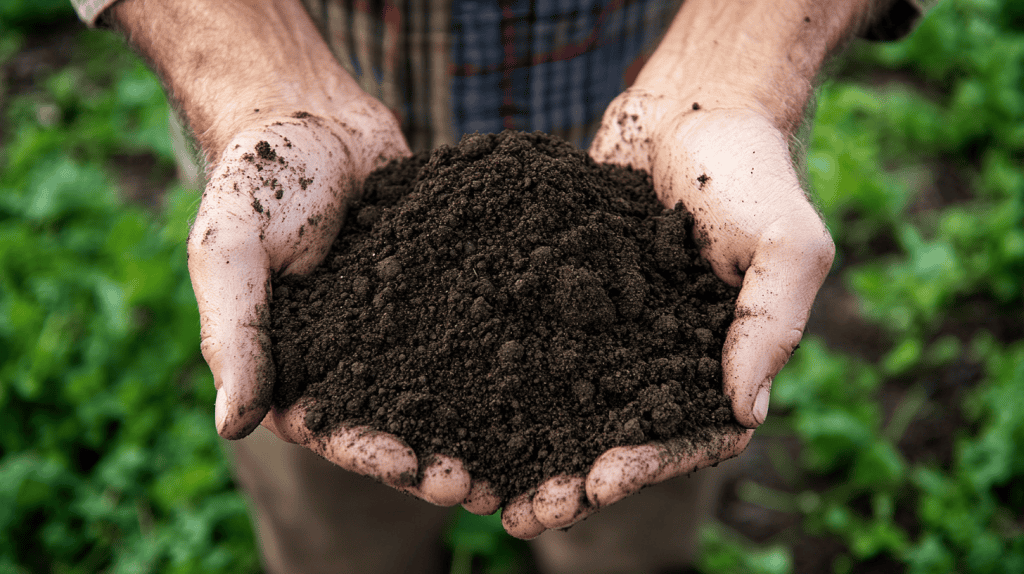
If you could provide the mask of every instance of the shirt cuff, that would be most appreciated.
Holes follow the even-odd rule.
[[[98,18],[104,10],[118,0],[71,0],[71,3],[76,11],[80,19],[90,27],[96,27]]]

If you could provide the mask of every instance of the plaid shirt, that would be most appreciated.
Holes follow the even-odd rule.
[[[302,0],[340,62],[358,80],[363,89],[389,106],[400,118],[410,146],[416,151],[454,142],[464,133],[497,132],[507,128],[557,134],[584,148],[595,133],[607,104],[630,84],[644,59],[655,47],[681,4],[679,0],[456,0]],[[84,21],[94,24],[96,16],[115,0],[72,0]],[[905,34],[912,20],[891,8],[874,28],[906,28],[895,37]],[[915,6],[912,2],[896,2],[894,6]]]
[[[552,1],[508,0],[493,2],[470,0],[304,0],[339,60],[359,81],[362,87],[398,113],[411,147],[418,150],[456,141],[463,133],[498,132],[503,129],[538,130],[559,135],[582,146],[592,137],[608,103],[629,85],[625,73],[655,46],[680,5],[680,0],[560,0]]]

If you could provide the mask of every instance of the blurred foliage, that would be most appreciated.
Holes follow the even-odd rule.
[[[512,538],[506,534],[501,523],[500,511],[488,516],[479,516],[460,509],[454,512],[452,520],[445,534],[445,542],[452,552],[451,574],[519,574],[524,572],[523,556],[529,551],[525,542]]]
[[[1000,323],[1021,319],[1024,248],[1024,3],[1007,0],[943,0],[904,41],[880,45],[856,44],[839,63],[837,77],[821,86],[807,161],[812,191],[838,245],[839,277],[858,300],[861,315],[886,335],[878,364],[829,348],[820,337],[808,337],[775,382],[771,416],[759,435],[799,438],[799,457],[773,456],[785,490],[747,483],[738,492],[746,501],[799,515],[798,535],[839,539],[844,550],[831,566],[836,573],[869,571],[872,561],[889,560],[912,574],[1024,572],[1024,401],[1024,343],[1006,338]],[[168,170],[173,165],[164,96],[152,74],[110,33],[81,32],[72,61],[27,93],[1,97],[4,139],[0,155],[0,468],[0,572],[255,572],[260,567],[245,506],[235,490],[212,423],[213,385],[198,352],[198,318],[185,264],[185,236],[199,197],[171,185],[159,214],[128,203],[119,194],[113,157],[147,153]],[[453,554],[453,572],[515,573],[523,547],[502,533],[498,516],[478,517],[460,512],[444,537]],[[699,569],[706,573],[788,573],[795,568],[789,538],[760,546],[740,539],[719,524],[704,531]],[[904,452],[900,444],[916,421],[942,411],[943,373],[967,365],[980,374],[955,396],[963,399],[949,459]],[[16,54],[32,27],[70,14],[64,0],[21,2],[0,0],[0,63]],[[900,397],[889,409],[881,398],[886,389]]]
[[[199,197],[178,188],[169,190],[159,216],[126,203],[118,194],[109,163],[115,154],[148,153],[165,165],[172,165],[165,99],[157,79],[111,34],[83,31],[72,63],[52,74],[37,90],[11,98],[4,110],[5,140],[0,163],[0,378],[0,572],[245,572],[259,569],[245,504],[235,490],[211,420],[214,394],[210,376],[198,353],[198,317],[185,263],[185,239]],[[5,45],[3,54],[9,58],[16,50]],[[9,3],[2,14],[5,19],[12,13]]]
[[[863,565],[879,558],[894,562],[911,574],[1024,572],[1024,464],[1020,455],[1024,437],[1024,343],[999,339],[1000,322],[1020,322],[1024,279],[1024,10],[1021,3],[978,0],[945,0],[932,10],[910,37],[898,43],[856,46],[840,65],[839,78],[826,83],[820,91],[808,163],[812,190],[836,241],[841,277],[858,299],[862,316],[888,336],[888,350],[877,365],[828,348],[820,338],[808,337],[775,382],[770,417],[761,434],[799,437],[801,445],[796,474],[785,456],[776,456],[780,473],[793,479],[784,492],[751,484],[743,491],[748,501],[801,514],[803,535],[839,537],[847,549],[832,565],[835,572],[872,571]],[[961,416],[966,425],[954,430],[951,463],[933,455],[910,462],[899,443],[914,420],[950,407],[936,403],[945,370],[976,365],[980,381],[953,381],[963,399]],[[901,398],[889,414],[883,411],[882,387],[897,391]]]
[[[0,30],[10,31],[15,30],[30,30],[39,26],[44,26],[61,19],[74,18],[74,10],[68,0],[0,0]]]
[[[717,525],[710,525],[702,530],[700,539],[701,551],[697,566],[701,572],[728,574],[786,574],[792,571],[792,561],[786,548],[781,545],[765,548],[751,548],[735,537],[730,535]]]

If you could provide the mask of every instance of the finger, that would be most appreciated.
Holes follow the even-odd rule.
[[[769,227],[758,243],[750,266],[745,272],[733,323],[729,329],[723,349],[723,391],[731,400],[734,414],[739,424],[754,429],[766,420],[772,380],[789,359],[802,337],[816,294],[831,266],[834,255],[834,245],[823,225],[812,212],[800,219],[796,217]]]
[[[690,441],[681,439],[637,446],[613,448],[601,455],[595,462],[585,481],[586,495],[594,509],[609,505],[637,492],[644,487],[712,465],[737,455],[745,449],[753,434],[753,430],[726,433],[710,444],[695,444]]]
[[[534,513],[532,500],[533,496],[532,491],[516,497],[503,508],[501,518],[503,527],[509,535],[520,539],[527,540],[537,537],[547,529],[539,522]]]
[[[581,476],[558,476],[550,479],[540,486],[533,500],[533,509],[537,520],[547,528],[565,528],[587,517],[597,509],[588,502],[585,486],[585,478]]]
[[[653,180],[667,206],[680,200],[695,216],[694,234],[702,245],[702,253],[721,280],[741,288],[734,322],[729,331],[723,351],[723,391],[730,397],[737,422],[754,429],[766,419],[772,379],[785,364],[801,338],[815,296],[831,266],[835,247],[818,214],[807,200],[794,169],[786,139],[767,119],[747,109],[703,114],[683,114],[676,118],[659,148]]]
[[[405,489],[415,484],[417,478],[418,460],[413,450],[397,437],[365,426],[341,426],[326,436],[317,436],[308,429],[305,423],[308,400],[301,400],[285,411],[273,409],[268,417],[275,433],[285,440],[299,444],[311,450],[331,462],[347,470],[373,478],[397,489]]]
[[[343,203],[352,186],[346,187],[342,164],[329,158],[341,149],[321,125],[308,125],[309,120],[289,119],[236,136],[212,173],[189,239],[189,269],[201,316],[203,354],[211,368],[218,391],[215,412],[218,432],[226,438],[240,438],[251,432],[267,412],[274,374],[266,330],[268,321],[269,279],[271,270],[293,273],[308,271],[322,259],[341,224],[344,213]]]
[[[469,494],[471,487],[471,480],[461,461],[447,456],[438,454],[430,457],[425,462],[421,479],[418,484],[402,487],[402,490],[438,506],[453,506],[464,501]]]
[[[238,194],[226,195],[207,193],[203,201],[188,241],[188,267],[200,314],[202,354],[211,368],[217,392],[215,419],[218,432],[223,438],[236,439],[248,435],[260,422],[268,412],[274,381],[274,372],[269,354],[268,319],[268,261],[258,236],[258,223],[251,218],[252,208],[238,202]]]
[[[273,406],[260,424],[268,429],[280,439],[290,443],[295,444],[295,441],[282,429],[278,428],[277,423],[278,418],[276,409]]]
[[[489,482],[481,480],[473,480],[470,491],[462,503],[464,509],[474,514],[485,516],[489,516],[498,510],[501,505],[501,499],[493,490],[493,488]]]
[[[410,447],[393,435],[365,427],[339,427],[327,437],[318,437],[308,429],[305,423],[308,399],[295,404],[284,413],[274,410],[267,418],[266,425],[284,440],[297,443],[311,449],[330,461],[345,469],[375,478],[393,487],[440,506],[452,506],[465,500],[470,492],[471,480],[461,461],[444,455],[435,455],[425,462],[421,478],[417,481],[419,474],[417,457]]]

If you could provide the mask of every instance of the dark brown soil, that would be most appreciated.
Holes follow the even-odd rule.
[[[457,147],[444,147],[380,169],[366,181],[364,201],[353,206],[347,223],[321,267],[309,276],[275,278],[272,311],[274,359],[278,369],[274,403],[286,407],[305,394],[317,400],[305,421],[315,433],[327,433],[339,423],[365,424],[401,437],[422,457],[439,452],[464,460],[472,476],[490,481],[504,501],[556,474],[583,474],[600,454],[612,447],[680,437],[706,442],[735,426],[729,403],[722,393],[720,359],[725,333],[733,318],[736,290],[716,279],[692,239],[692,218],[681,206],[669,211],[658,203],[646,173],[596,163],[572,145],[544,134],[506,133],[465,137]]]

